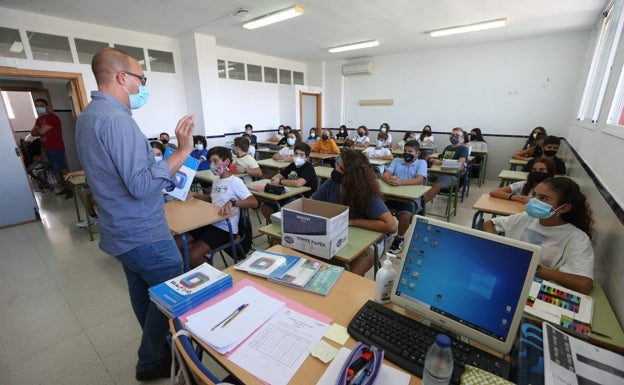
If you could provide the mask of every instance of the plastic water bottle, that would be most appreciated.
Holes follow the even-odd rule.
[[[396,273],[392,266],[392,261],[391,263],[390,258],[395,256],[389,253],[386,253],[386,258],[383,263],[381,269],[377,273],[375,280],[375,290],[374,297],[376,302],[381,303],[388,303],[390,300],[392,290],[395,278],[396,278]]]
[[[453,358],[451,348],[451,340],[446,334],[438,334],[434,343],[429,349],[426,356],[424,365],[422,383],[424,385],[445,385],[449,384],[453,370]]]

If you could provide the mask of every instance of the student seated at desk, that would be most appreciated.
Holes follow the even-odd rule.
[[[473,128],[470,132],[469,137],[471,146],[473,150],[486,151],[488,150],[488,146],[486,141],[483,136],[482,132],[480,128]]]
[[[309,135],[307,139],[304,141],[310,146],[317,142],[319,139],[316,128],[311,128],[309,131]]]
[[[544,137],[542,151],[543,152],[542,157],[546,157],[552,159],[555,164],[555,175],[566,175],[566,169],[565,162],[556,156],[557,153],[560,146],[560,140],[557,136],[551,136]],[[534,157],[523,167],[523,171],[527,171],[531,170],[533,163],[540,157]]]
[[[404,146],[407,141],[416,139],[416,135],[414,131],[406,131],[402,140],[393,146],[394,151],[395,150],[403,150]]]
[[[301,138],[298,131],[292,131],[287,134],[286,145],[280,149],[277,153],[274,154],[272,158],[277,161],[292,162],[294,155],[294,148],[295,144],[301,142]]]
[[[388,135],[384,132],[379,132],[375,143],[375,147],[369,147],[365,148],[362,152],[368,159],[374,159],[391,160],[394,158],[390,150],[386,147],[383,147]],[[385,165],[378,165],[374,167],[378,170],[379,175],[382,175],[385,170]]]
[[[269,140],[270,142],[279,143],[280,140],[285,137],[286,134],[284,129],[285,129],[284,125],[279,125],[278,128],[276,135],[270,139]]]
[[[435,138],[432,134],[432,130],[430,125],[425,125],[423,128],[421,133],[419,137],[419,141],[421,146],[426,145],[433,145],[435,140]]]
[[[358,127],[356,136],[353,138],[354,144],[355,142],[355,147],[360,148],[365,148],[370,146],[370,139],[368,135],[369,133],[367,127],[362,125]]]
[[[431,164],[440,165],[443,163],[443,159],[453,159],[459,161],[462,165],[460,172],[463,176],[465,172],[465,167],[468,157],[468,148],[463,145],[464,141],[464,132],[462,128],[457,127],[453,128],[449,139],[452,144],[445,148],[441,155],[438,159],[430,159]],[[432,188],[426,193],[426,200],[431,201],[438,193],[443,188],[447,188],[459,182],[456,176],[448,175],[439,176],[437,175],[433,175],[428,179],[433,182]]]
[[[523,160],[529,160],[530,158],[539,157],[544,153],[542,148],[544,144],[544,140],[547,136],[544,134],[538,134],[533,142],[533,144],[530,148],[517,151],[517,152],[512,155],[512,159]]]
[[[262,171],[257,162],[248,152],[250,146],[249,139],[242,137],[238,137],[234,139],[232,150],[233,154],[236,156],[233,160],[234,169],[236,174],[246,174],[253,178],[262,178]]]
[[[492,197],[509,200],[525,204],[529,202],[534,193],[533,190],[536,185],[549,178],[555,176],[555,165],[553,159],[542,157],[534,162],[531,171],[528,175],[526,181],[521,181],[513,183],[509,185],[492,190],[489,194]]]
[[[384,172],[381,179],[386,183],[393,186],[406,185],[420,185],[425,184],[427,177],[427,162],[419,158],[420,146],[417,140],[411,140],[405,143],[403,157],[394,159]],[[391,209],[395,209],[398,220],[398,231],[389,249],[390,253],[397,254],[401,252],[405,243],[404,239],[404,235],[408,228],[412,218],[411,204],[403,202],[391,201],[387,203]],[[415,201],[417,209],[421,207],[420,198]]]
[[[332,137],[332,133],[330,129],[326,128],[321,130],[321,139],[312,144],[311,148],[311,152],[317,152],[335,154],[339,154],[340,150]]]
[[[317,191],[312,195],[312,199],[349,206],[349,225],[364,228],[386,234],[392,234],[397,230],[397,226],[389,210],[382,199],[376,176],[368,160],[361,152],[347,149],[342,151],[341,157],[331,175],[331,179],[323,183]],[[352,272],[363,276],[374,264],[374,255],[371,247],[355,259],[349,265]]]
[[[205,170],[209,169],[209,162],[207,162],[207,158],[208,150],[206,149],[207,143],[205,137],[200,135],[193,136],[194,144],[195,149],[191,152],[190,156],[194,158],[199,160],[198,171]]]
[[[249,155],[255,159],[256,153],[256,149],[255,144],[254,146],[251,136],[248,134],[246,133],[240,136],[243,138],[246,138],[249,142],[250,143],[248,151]]]
[[[338,129],[338,134],[337,132],[336,139],[339,140],[344,140],[348,138],[348,131],[346,125],[341,125]]]
[[[388,123],[383,123],[380,125],[379,132],[382,133],[386,133],[388,137],[384,140],[383,147],[385,147],[391,149],[392,147],[392,141],[393,139],[391,134],[390,133],[390,127]]]
[[[162,160],[165,150],[165,146],[164,148],[163,144],[158,141],[152,141],[151,140],[150,145],[153,151],[155,159],[157,162]]]
[[[293,129],[289,126],[285,126],[284,129],[284,137],[283,137],[277,142],[277,146],[281,148],[281,147],[285,146],[287,142],[287,138],[289,133],[295,131],[298,133],[300,132],[296,130],[291,130]]]
[[[534,188],[535,196],[526,205],[526,212],[506,217],[498,217],[484,222],[484,230],[494,234],[504,232],[505,236],[541,246],[540,263],[535,276],[558,283],[573,290],[586,294],[592,289],[594,257],[592,246],[593,228],[593,217],[585,196],[575,182],[565,177],[548,178]]]
[[[524,150],[534,146],[538,135],[548,135],[544,127],[538,126],[533,129],[529,135],[522,149]]]
[[[293,162],[285,168],[281,170],[271,178],[271,184],[296,187],[306,186],[311,188],[310,192],[303,193],[304,197],[309,197],[315,191],[318,186],[318,180],[314,167],[308,160],[310,153],[310,146],[304,142],[299,142],[294,145],[294,153]],[[278,208],[277,204],[269,202],[264,202],[261,209],[263,215],[268,223],[271,223],[270,217]],[[286,204],[290,200],[281,200],[280,205]]]
[[[208,159],[211,165],[210,169],[218,177],[213,181],[210,195],[200,194],[190,192],[189,197],[210,202],[220,207],[219,214],[229,213],[233,210],[238,212],[238,208],[254,208],[258,206],[257,200],[249,191],[241,179],[230,174],[229,170],[232,160],[232,154],[230,149],[218,146],[211,148],[208,154]],[[190,231],[188,237],[188,243],[189,261],[192,269],[206,261],[205,255],[214,249],[230,242],[230,234],[226,219],[213,224]],[[233,234],[238,234],[239,214],[229,218]],[[182,248],[181,240],[176,236],[177,247]]]

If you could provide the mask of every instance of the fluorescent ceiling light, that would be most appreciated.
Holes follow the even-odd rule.
[[[371,41],[366,41],[348,44],[340,46],[332,47],[327,50],[331,53],[335,53],[347,51],[373,47],[377,46],[380,44],[379,40],[369,40]]]
[[[254,29],[258,28],[282,21],[298,16],[302,15],[304,12],[303,7],[296,5],[291,7],[265,15],[255,19],[243,24],[243,28],[250,29]]]
[[[14,41],[9,49],[10,52],[15,53],[19,53],[23,52],[24,49],[23,44],[21,41]]]
[[[495,28],[504,27],[507,23],[507,18],[493,20],[472,24],[468,25],[451,27],[432,31],[428,32],[431,37],[438,37],[450,35],[455,34],[464,33]]]

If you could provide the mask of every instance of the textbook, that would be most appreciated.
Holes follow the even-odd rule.
[[[204,302],[219,293],[232,287],[232,280],[231,276],[220,271],[207,263],[203,264],[183,274],[154,286],[149,289],[150,299],[164,311],[170,315],[174,316],[178,316]]]
[[[169,191],[163,190],[167,194],[182,201],[185,201],[200,163],[199,160],[189,156],[184,163],[176,173],[175,176],[177,181],[173,190]],[[163,156],[163,162],[175,151],[168,147],[167,147]]]
[[[324,262],[320,262],[320,266],[304,286],[296,286],[284,280],[280,280],[269,278],[269,280],[275,282],[287,285],[307,291],[325,296],[329,293],[345,269],[344,267],[332,265]]]
[[[238,263],[235,268],[249,273],[267,278],[271,277],[276,278],[280,278],[304,258],[283,254],[260,250],[256,250],[248,257],[244,260]]]
[[[525,307],[525,312],[555,324],[583,334],[583,325],[587,326],[591,324],[594,306],[592,297],[561,286],[549,281],[543,280],[536,277],[533,281]]]

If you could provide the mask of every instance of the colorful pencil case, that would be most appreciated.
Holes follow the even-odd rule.
[[[375,346],[370,347],[360,342],[358,342],[345,362],[340,372],[340,375],[336,382],[336,385],[372,385],[378,374],[383,360],[384,352],[379,350]]]

